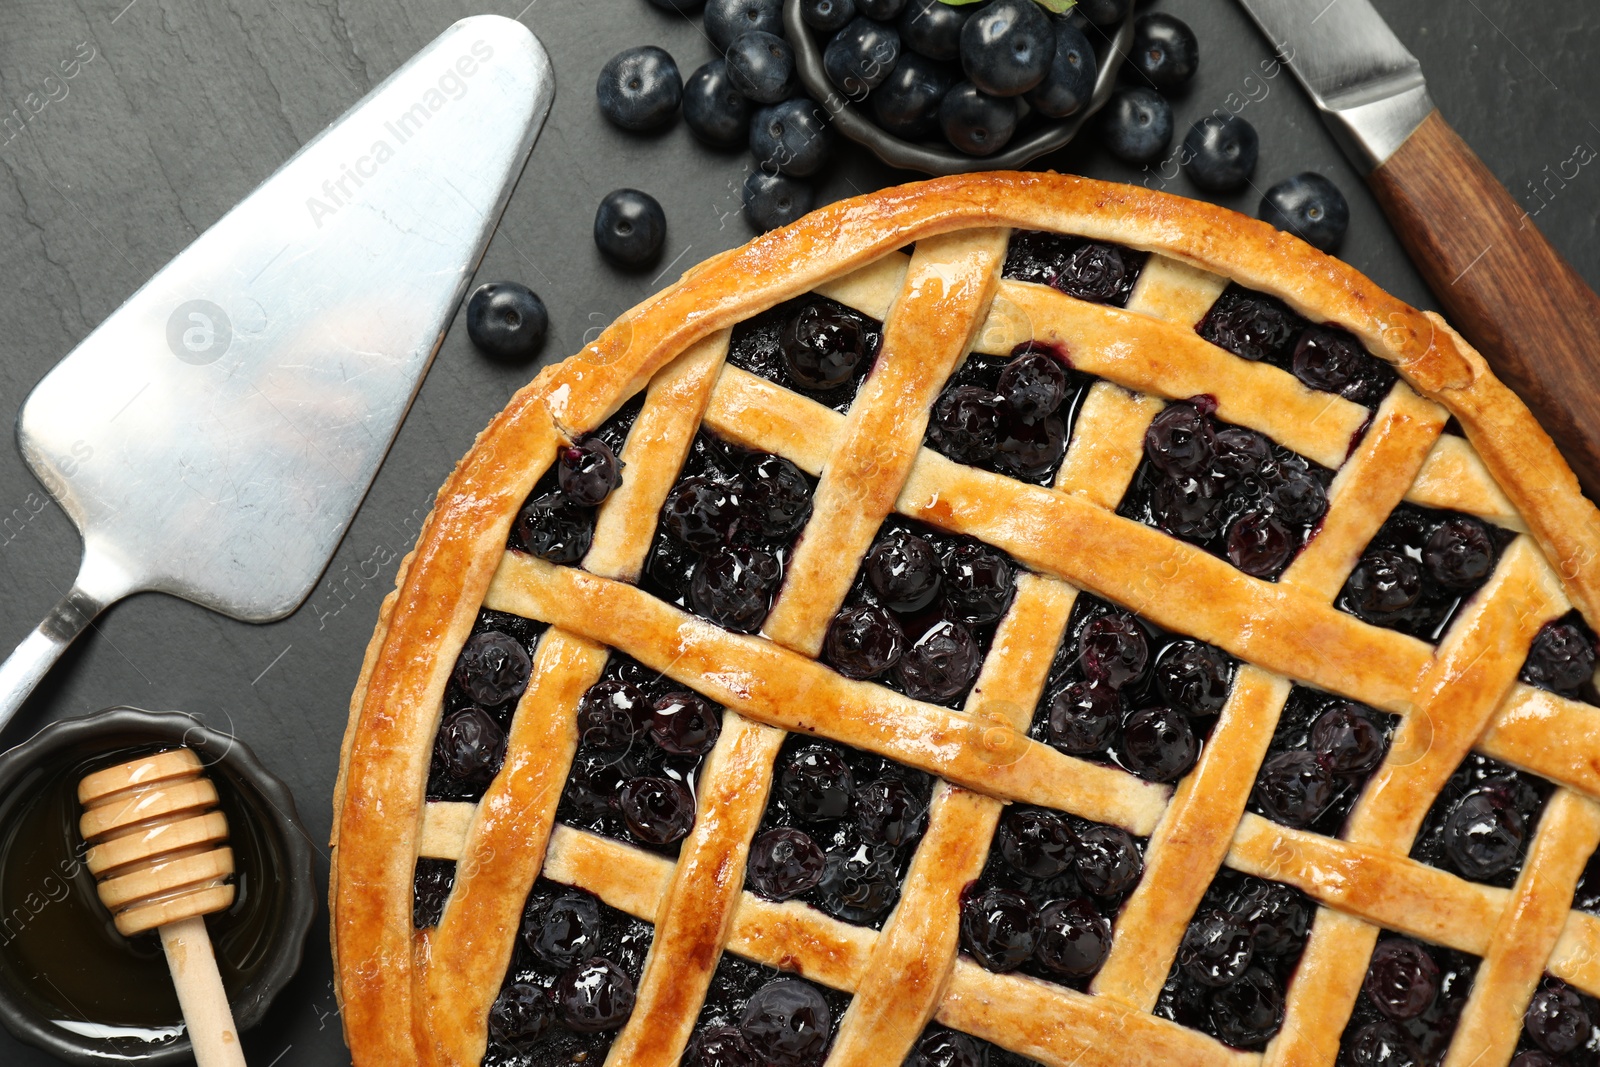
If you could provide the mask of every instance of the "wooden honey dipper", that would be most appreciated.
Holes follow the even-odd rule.
[[[226,882],[234,868],[226,818],[218,808],[218,793],[192,749],[179,748],[132,760],[82,778],[77,795],[84,809],[79,830],[89,847],[85,861],[97,880],[98,893],[123,936],[158,930],[199,1067],[246,1067],[236,1029],[203,917],[231,906],[236,889]]]

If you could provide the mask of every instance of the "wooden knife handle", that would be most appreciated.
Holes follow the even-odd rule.
[[[1600,500],[1600,300],[1554,248],[1473,151],[1435,109],[1368,181],[1383,209],[1454,326],[1481,351],[1497,375],[1520,395],[1561,449],[1591,499]]]

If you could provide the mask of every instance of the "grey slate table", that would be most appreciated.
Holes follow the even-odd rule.
[[[0,422],[9,425],[31,386],[126,296],[327,123],[454,19],[483,10],[455,0],[74,0],[9,0],[0,10],[0,119],[36,92],[37,113],[0,131]],[[113,608],[67,655],[0,740],[14,745],[48,722],[118,704],[186,710],[248,742],[293,788],[306,821],[324,842],[347,699],[378,608],[437,488],[480,429],[537,367],[498,367],[475,354],[459,320],[449,333],[383,471],[313,598],[293,617],[268,627],[240,624],[163,595],[142,594]],[[681,124],[657,137],[624,136],[598,117],[592,89],[599,66],[621,47],[654,42],[672,51],[685,75],[712,54],[697,22],[633,0],[490,0],[486,7],[530,25],[552,54],[559,86],[556,105],[478,277],[523,280],[544,296],[553,320],[545,361],[571,354],[619,313],[696,261],[749,239],[738,193],[749,159],[700,148]],[[1375,0],[1420,60],[1444,113],[1591,284],[1600,286],[1600,165],[1578,165],[1600,148],[1600,9],[1587,0]],[[1343,257],[1400,297],[1425,308],[1434,304],[1353,171],[1345,164],[1292,79],[1261,76],[1270,50],[1231,0],[1159,0],[1199,32],[1203,62],[1196,83],[1175,105],[1179,131],[1235,94],[1263,140],[1257,189],[1305,168],[1322,171],[1342,185],[1354,209]],[[10,447],[0,448],[0,645],[8,651],[62,594],[77,569],[78,538]],[[324,920],[319,918],[302,973],[244,1044],[259,1067],[348,1063],[335,1012]],[[669,218],[668,245],[657,269],[629,276],[605,267],[589,239],[594,204],[616,186],[642,187],[660,199]],[[1141,172],[1110,159],[1087,140],[1040,165],[1197,195],[1183,177]],[[820,203],[915,177],[886,169],[850,146],[818,189]],[[0,1034],[0,1064],[34,1067],[55,1061]],[[1252,213],[1260,193],[1247,191],[1224,202]]]

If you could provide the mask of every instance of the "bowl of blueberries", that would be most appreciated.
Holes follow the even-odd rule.
[[[1133,35],[1133,3],[1122,0],[784,0],[784,22],[799,79],[842,135],[863,145],[888,165],[936,175],[1019,167],[1070,142],[1087,120],[1109,100]]]

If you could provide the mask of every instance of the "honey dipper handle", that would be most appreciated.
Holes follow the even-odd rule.
[[[246,1067],[236,1028],[222,983],[203,917],[195,916],[160,927],[159,932],[190,1038],[198,1067]]]

